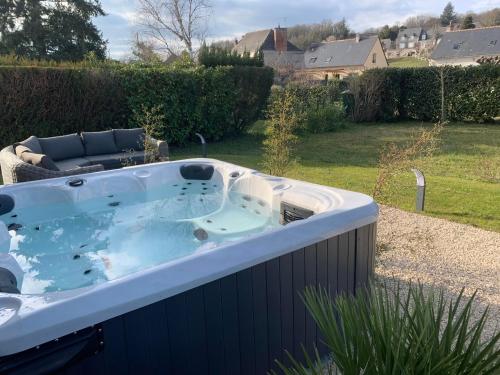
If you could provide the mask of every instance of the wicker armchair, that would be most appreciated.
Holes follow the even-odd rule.
[[[0,151],[0,160],[3,183],[8,184],[38,180],[82,174],[105,170],[103,166],[99,164],[88,166],[80,167],[68,170],[60,171],[54,171],[35,166],[24,162],[15,154],[13,146],[8,146]]]

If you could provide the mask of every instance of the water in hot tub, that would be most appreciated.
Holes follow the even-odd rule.
[[[234,241],[279,225],[277,215],[271,209],[268,203],[259,198],[234,192],[224,193],[222,188],[209,181],[186,181],[164,186],[141,193],[114,194],[77,203],[34,206],[27,209],[14,210],[0,218],[8,227],[11,238],[10,252],[16,259],[24,271],[24,278],[21,293],[30,294],[66,290],[83,287],[118,278],[152,266],[170,261],[202,251],[209,251],[224,242]]]

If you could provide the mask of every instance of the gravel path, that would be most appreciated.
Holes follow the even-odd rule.
[[[444,288],[448,297],[456,296],[464,286],[465,294],[470,295],[477,289],[477,306],[474,317],[479,317],[485,306],[490,305],[490,317],[485,329],[485,337],[492,335],[495,330],[500,328],[500,233],[492,232],[461,224],[408,212],[381,205],[381,213],[378,224],[376,273],[379,280],[398,281],[419,281],[427,286],[434,285]]]

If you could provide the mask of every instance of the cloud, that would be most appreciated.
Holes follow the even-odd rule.
[[[98,18],[94,21],[96,25],[101,31],[103,34],[104,39],[108,41],[108,51],[112,58],[121,58],[127,55],[130,51],[131,40],[132,40],[134,29],[133,23],[122,15],[116,13],[112,13],[105,9],[108,12],[107,16]]]
[[[371,27],[375,27],[402,22],[410,16],[421,14],[430,14],[439,15],[446,4],[449,0],[429,1],[401,0],[359,0],[355,1],[333,0],[321,0],[317,1],[303,0],[212,0],[213,6],[208,24],[209,28],[208,38],[212,40],[239,37],[249,31],[273,27],[278,25],[287,26],[298,24],[316,23],[326,19],[338,20],[345,17],[350,27],[359,32]],[[137,28],[134,24],[135,14],[137,3],[132,0],[127,1],[119,0],[102,0],[102,4],[107,16],[96,19],[96,24],[102,31],[105,38],[109,41],[108,48],[113,58],[120,58],[130,53],[130,41]],[[453,3],[457,12],[464,13],[470,10],[478,12],[500,6],[500,0],[480,0],[473,2],[466,0],[455,0]]]

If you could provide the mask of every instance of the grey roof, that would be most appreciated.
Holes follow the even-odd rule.
[[[368,58],[369,54],[378,38],[376,37],[370,37],[372,38],[362,39],[358,42],[354,39],[342,40],[312,44],[305,52],[305,68],[322,68],[346,66],[356,66],[363,65]]]
[[[274,41],[274,30],[270,29],[266,29],[247,33],[244,35],[240,41],[232,50],[242,55],[245,52],[255,52],[260,50],[264,51],[266,50],[273,51],[275,50]],[[288,41],[287,42],[287,51],[301,51],[300,49]]]
[[[269,66],[276,68],[281,66],[284,67],[292,67],[296,69],[304,69],[304,51],[287,51],[287,53],[278,53],[277,51],[273,51],[267,50],[268,51],[263,51],[264,65]]]
[[[446,32],[442,37],[440,42],[430,57],[435,60],[444,59],[451,59],[468,57],[500,55],[500,26],[493,27]]]
[[[273,43],[273,37],[271,29],[267,29],[246,33],[238,43],[232,50],[241,54],[245,52],[255,52],[261,49],[261,47],[265,44]]]
[[[402,30],[399,31],[398,35],[398,39],[399,39],[404,36],[405,37],[410,37],[413,35],[417,37],[417,40],[419,40],[421,36],[422,32],[422,28],[420,27],[412,27],[414,28],[409,28]]]

